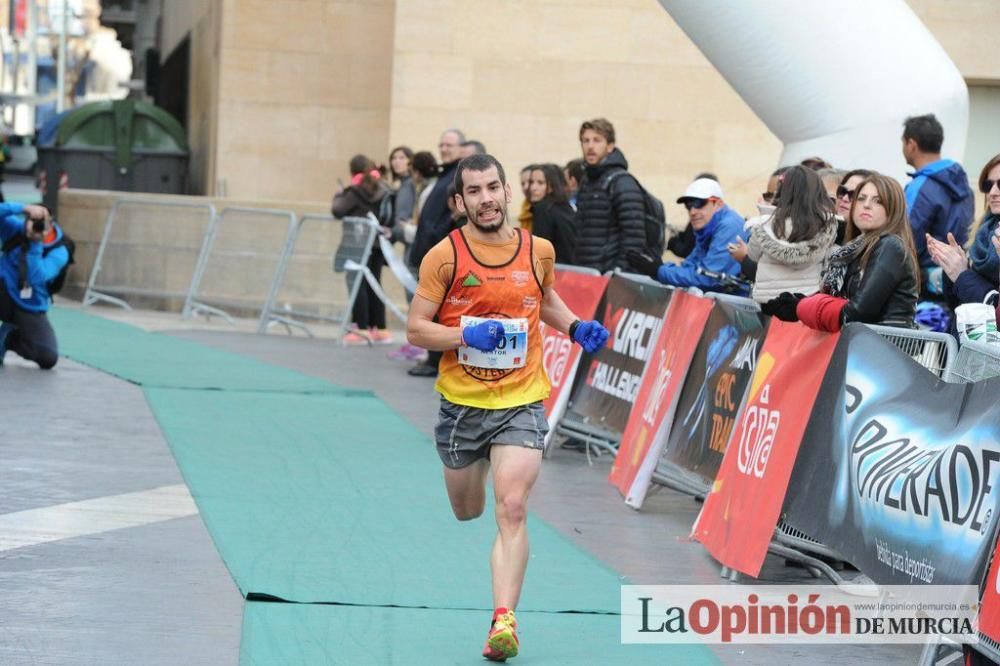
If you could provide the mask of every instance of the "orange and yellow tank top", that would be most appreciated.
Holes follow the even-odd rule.
[[[475,257],[461,229],[455,229],[448,235],[456,257],[452,281],[438,312],[438,322],[447,326],[461,326],[463,321],[473,323],[481,319],[497,319],[505,324],[505,337],[499,349],[488,354],[464,347],[444,352],[439,365],[439,374],[435,387],[451,403],[486,409],[501,409],[527,404],[548,398],[551,386],[542,361],[542,342],[539,324],[543,291],[534,269],[532,235],[523,229],[515,229],[519,236],[517,250],[512,259],[501,265],[485,265]]]

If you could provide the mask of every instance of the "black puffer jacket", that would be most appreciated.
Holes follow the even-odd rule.
[[[628,164],[622,152],[616,149],[598,165],[586,165],[584,178],[580,185],[577,201],[577,226],[578,234],[574,264],[590,267],[603,272],[619,268],[631,271],[625,255],[627,250],[644,251],[646,244],[644,214],[645,207],[643,195],[637,181],[630,175],[616,177],[611,184],[610,193],[604,186],[606,178],[614,170],[627,170]]]
[[[917,279],[913,264],[901,239],[897,235],[883,234],[873,247],[865,271],[861,267],[861,254],[849,264],[844,283],[844,295],[850,301],[844,310],[844,322],[860,322],[910,328],[914,328],[914,317],[918,295]]]

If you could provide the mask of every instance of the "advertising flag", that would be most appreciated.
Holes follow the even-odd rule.
[[[838,341],[838,335],[815,331],[797,323],[789,323],[774,319],[771,323],[757,362],[745,407],[729,441],[720,469],[692,531],[692,536],[703,544],[716,559],[726,566],[755,577],[759,574],[780,513],[789,479],[824,372]]]

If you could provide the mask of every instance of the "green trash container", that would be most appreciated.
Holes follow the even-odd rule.
[[[59,125],[53,145],[38,147],[38,166],[44,189],[43,202],[55,213],[60,187],[158,193],[183,194],[187,192],[189,151],[184,130],[176,120],[162,108],[137,100],[127,99],[86,104],[66,114]]]

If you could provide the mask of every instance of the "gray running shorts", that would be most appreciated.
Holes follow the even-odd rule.
[[[449,468],[460,469],[468,466],[480,459],[489,459],[491,445],[511,445],[540,450],[544,449],[544,440],[549,429],[542,403],[538,402],[516,407],[494,410],[458,405],[442,398],[435,433],[437,450],[442,461]]]

